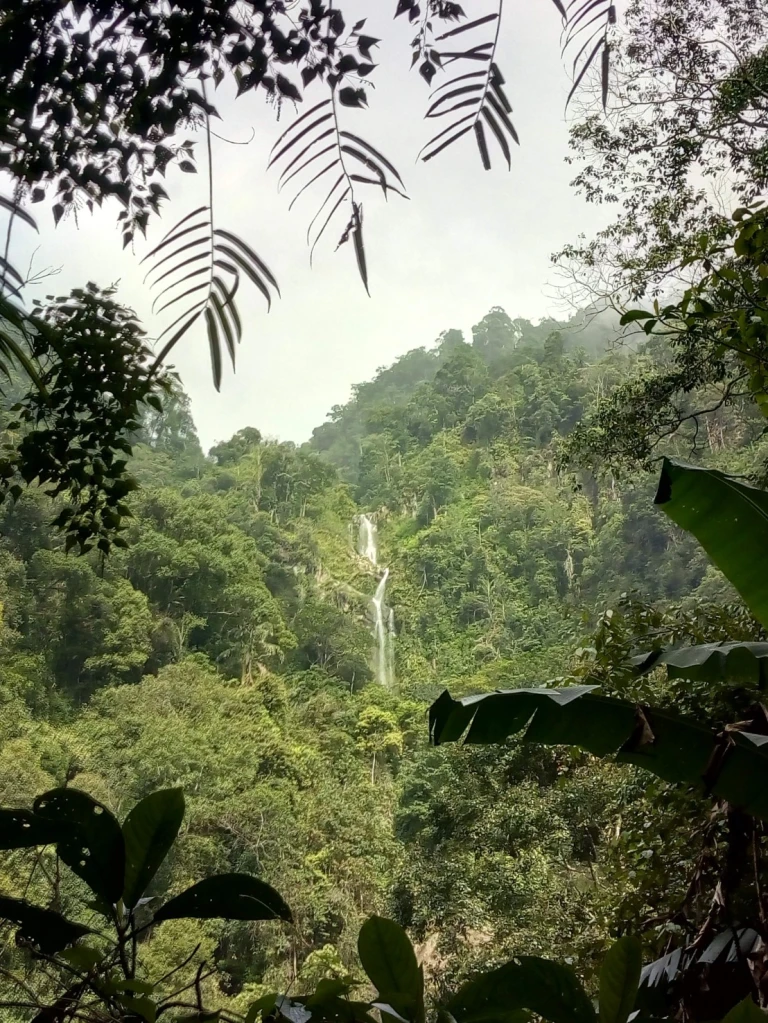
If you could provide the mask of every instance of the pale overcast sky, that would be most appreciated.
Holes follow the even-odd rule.
[[[582,232],[591,235],[611,212],[590,207],[568,187],[575,169],[566,165],[567,133],[563,110],[569,84],[559,53],[559,18],[551,0],[518,0],[505,14],[499,63],[504,74],[522,147],[514,151],[511,173],[498,153],[492,172],[483,172],[471,134],[426,165],[414,161],[435,122],[422,122],[428,91],[415,70],[409,74],[411,25],[391,19],[392,0],[358,0],[343,6],[353,16],[369,15],[366,31],[383,38],[368,111],[347,110],[346,127],[370,141],[399,168],[411,200],[365,196],[365,223],[371,299],[359,281],[351,246],[333,252],[337,238],[329,232],[309,269],[305,229],[323,194],[305,194],[288,214],[289,195],[276,194],[276,173],[264,174],[270,145],[289,122],[274,123],[273,111],[252,94],[234,103],[219,95],[217,104],[224,118],[214,128],[232,140],[255,139],[246,146],[215,143],[216,222],[243,236],[275,272],[283,293],[268,315],[262,297],[243,284],[240,308],[245,329],[235,376],[227,365],[220,395],[211,384],[207,341],[202,323],[177,346],[175,357],[205,448],[250,424],[270,436],[303,442],[332,406],[349,400],[350,388],[413,347],[431,344],[443,329],[458,327],[467,333],[492,305],[501,305],[512,315],[534,319],[564,311],[553,291],[552,252]],[[148,242],[137,244],[135,256],[122,250],[115,223],[116,207],[53,227],[42,204],[33,209],[42,225],[34,268],[61,267],[58,277],[40,291],[61,293],[90,279],[102,285],[120,280],[120,298],[134,307],[153,336],[169,321],[153,319],[137,261],[176,220],[207,200],[205,176],[174,172],[168,176],[172,202],[151,226]],[[22,264],[30,237],[18,230],[16,260]],[[323,97],[310,91],[304,106]]]

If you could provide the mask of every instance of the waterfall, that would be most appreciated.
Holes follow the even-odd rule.
[[[386,587],[389,575],[389,569],[385,568],[378,584],[370,605],[373,621],[374,652],[373,657],[374,674],[377,682],[391,688],[394,682],[394,613],[385,603]],[[378,563],[377,529],[372,519],[364,514],[359,517],[358,546],[358,553],[376,567]]]
[[[358,552],[375,566],[377,565],[377,542],[376,527],[373,522],[367,515],[363,514],[359,518]]]

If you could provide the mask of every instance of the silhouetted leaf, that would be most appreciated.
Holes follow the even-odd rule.
[[[491,169],[491,163],[484,132],[482,124],[478,121],[475,121],[474,128],[477,145],[485,171]]]
[[[272,148],[272,152],[290,135],[292,134],[299,125],[303,123],[317,111],[327,106],[331,103],[331,99],[324,99],[307,110],[298,117],[294,119],[288,127],[275,142]]]
[[[218,392],[220,389],[222,374],[222,362],[217,323],[213,311],[210,307],[206,307],[205,312],[205,317],[209,343],[213,380],[215,388]]]
[[[235,335],[232,326],[221,301],[216,293],[211,294],[211,301],[213,309],[223,333],[233,369],[235,368],[236,354],[235,348],[236,344]]]
[[[10,213],[13,218],[19,219],[38,232],[38,228],[36,222],[32,216],[24,210],[19,203],[0,195],[0,207]]]
[[[123,900],[128,909],[132,909],[144,893],[151,882],[173,844],[180,828],[184,813],[184,800],[181,788],[155,791],[135,805],[124,822],[122,829],[125,846],[125,876]]]
[[[759,1008],[750,995],[745,998],[732,1009],[728,1013],[723,1019],[721,1023],[765,1023],[765,1012]]]
[[[365,972],[378,992],[380,1000],[389,1004],[396,1012],[417,1023],[424,1019],[423,984],[423,974],[417,962],[413,947],[403,928],[393,921],[377,916],[372,916],[362,925],[358,938],[358,953]]]
[[[31,811],[26,809],[0,809],[0,849],[7,850],[34,847],[40,845],[54,844],[62,836],[62,827],[56,822],[40,818]]]
[[[336,141],[315,152],[301,163],[302,158],[319,143],[329,137],[335,135],[335,128],[330,128],[313,140],[297,154],[293,158],[289,164],[283,170],[278,180],[278,190],[282,189],[289,181],[304,170],[307,166],[327,153],[333,151],[336,147]]]
[[[436,156],[457,140],[474,128],[472,123],[466,124],[465,122],[470,121],[474,122],[476,114],[472,113],[461,118],[435,136],[427,144],[421,152],[430,147],[439,139],[453,131],[461,124],[466,125],[443,141],[441,144],[422,156],[423,162],[427,162]]]
[[[498,20],[499,14],[495,12],[463,24],[436,37],[434,41],[439,42],[449,38],[471,30],[484,24]]]
[[[495,136],[504,156],[507,160],[508,166],[511,170],[511,155],[508,143],[501,129],[495,120],[492,113],[487,107],[483,107],[482,113]]]
[[[24,900],[0,896],[0,918],[11,921],[19,927],[18,936],[36,947],[44,954],[51,955],[74,943],[87,934],[92,933],[89,928],[68,920],[56,912],[33,905]]]
[[[529,956],[521,956],[509,963],[469,981],[446,1003],[445,1008],[457,1023],[521,1023],[525,1018],[524,1009],[535,1013],[551,1023],[597,1023],[592,1004],[575,975],[569,968],[545,959]]]
[[[105,806],[85,793],[72,788],[59,788],[48,791],[35,800],[33,810],[36,815],[61,827],[63,834],[57,844],[58,855],[88,886],[95,894],[114,904],[122,897],[125,873],[125,847],[120,826],[115,818]]]
[[[307,125],[299,133],[293,133],[289,139],[281,149],[271,155],[268,165],[270,167],[299,142],[304,138],[315,128],[320,125],[329,121],[333,116],[331,111],[323,114]],[[326,137],[327,133],[322,133],[320,138]],[[319,140],[315,138],[312,144]]]
[[[404,184],[399,173],[391,162],[381,153],[366,141],[360,137],[348,131],[342,130],[340,135],[368,152],[385,168],[391,172],[404,188]]]
[[[314,251],[332,218],[344,200],[350,194],[350,189],[347,185],[343,190],[334,204],[325,220],[320,228],[310,249],[310,264],[311,266]],[[321,209],[322,210],[332,195],[337,186],[343,181],[343,177],[336,182]],[[310,230],[315,221],[313,218]]]
[[[428,109],[425,115],[426,118],[441,116],[441,113],[435,113],[441,105],[453,98],[471,93],[483,92],[484,86],[482,83],[472,83],[458,88],[442,94]]]
[[[768,492],[713,469],[704,469],[671,459],[664,459],[655,503],[677,525],[693,534],[714,563],[732,583],[754,615],[764,626],[768,627],[768,516]],[[749,543],[744,542],[745,537],[751,538]]]
[[[614,943],[605,955],[600,971],[599,1000],[599,1023],[625,1023],[633,1009],[639,985],[642,966],[642,947],[639,939],[629,936],[625,936]]]
[[[162,906],[155,915],[155,923],[169,919],[190,918],[200,919],[219,918],[243,920],[267,920],[280,919],[290,922],[292,918],[288,907],[280,895],[269,885],[259,879],[245,874],[233,873],[212,876],[197,883]]]
[[[353,204],[354,214],[354,224],[352,235],[359,272],[367,293],[370,295],[368,284],[368,277],[362,229],[362,208],[357,204]]]
[[[275,289],[279,296],[280,292],[277,280],[271,271],[261,258],[256,254],[250,246],[239,237],[224,229],[218,228],[215,232],[215,236],[223,238],[234,245],[242,252],[244,256],[266,279]]]
[[[367,98],[364,88],[356,88],[349,86],[339,90],[338,97],[341,104],[346,107],[361,108],[367,105]]]

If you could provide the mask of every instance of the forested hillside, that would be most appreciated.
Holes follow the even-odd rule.
[[[660,842],[677,825],[675,797],[652,804],[646,776],[575,753],[510,743],[504,751],[433,749],[427,743],[425,708],[447,685],[456,695],[597,672],[639,633],[718,639],[735,619],[749,636],[750,623],[706,601],[730,602],[731,592],[694,543],[653,510],[651,478],[570,471],[563,446],[597,400],[658,356],[609,345],[608,329],[513,320],[495,308],[475,326],[471,340],[449,329],[433,345],[409,353],[364,385],[301,447],[264,438],[254,425],[203,455],[184,394],[179,390],[142,424],[130,465],[141,485],[128,499],[133,518],[122,548],[76,557],[51,525],[50,499],[30,487],[14,506],[3,505],[1,567],[2,628],[0,781],[2,805],[26,805],[39,792],[70,781],[121,813],[157,787],[183,786],[188,808],[184,833],[153,885],[156,892],[175,891],[217,870],[249,871],[275,884],[293,909],[295,928],[281,932],[260,924],[214,921],[170,922],[143,943],[144,959],[162,975],[199,947],[184,970],[204,959],[218,968],[205,982],[213,1000],[237,1011],[272,984],[306,984],[350,970],[359,924],[374,911],[390,915],[412,930],[432,984],[446,983],[522,950],[594,963],[628,904],[635,918],[651,917],[659,897],[673,898],[697,851],[682,840]],[[756,414],[737,404],[721,409],[696,457],[749,471],[761,458]],[[385,569],[394,624],[395,684],[376,683],[370,602]],[[359,515],[377,524],[377,566],[357,551]],[[3,890],[20,892],[14,853],[0,867]],[[20,880],[30,897],[45,883],[45,864]],[[75,905],[82,892],[64,887],[62,903]],[[673,443],[688,451],[685,431]]]

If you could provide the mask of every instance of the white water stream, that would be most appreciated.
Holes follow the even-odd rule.
[[[385,602],[386,587],[390,570],[385,567],[374,595],[371,600],[371,609],[373,621],[374,652],[373,663],[376,681],[388,687],[394,686],[394,615],[392,609],[388,608]],[[378,550],[376,525],[366,514],[359,516],[358,553],[365,558],[374,566],[378,566]]]

